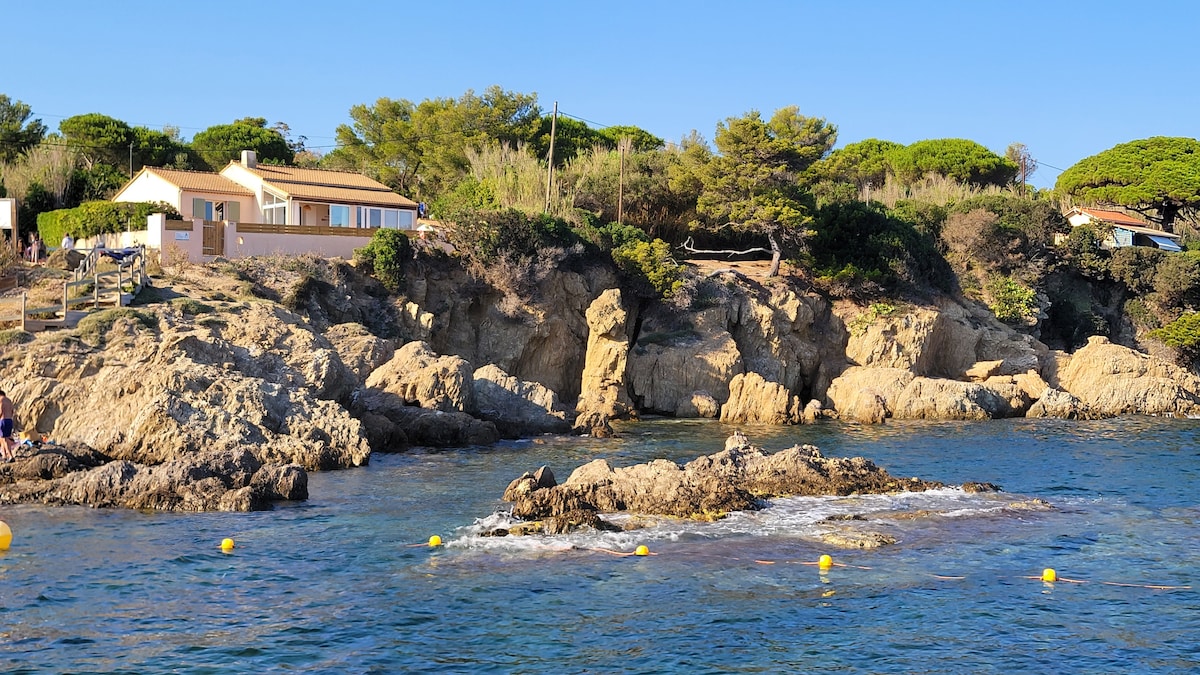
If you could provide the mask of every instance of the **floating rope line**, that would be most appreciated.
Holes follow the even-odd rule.
[[[655,556],[659,554],[648,551],[648,547],[644,545],[640,545],[633,552],[626,552],[597,547],[593,548],[584,548],[578,549],[605,553],[619,557],[640,556]]]
[[[1053,568],[1046,568],[1043,572],[1041,576],[1031,576],[1019,577],[1026,579],[1042,581],[1046,583],[1064,582],[1078,584],[1094,583],[1088,580],[1072,579],[1059,576]],[[1113,586],[1137,588],[1142,588],[1154,590],[1189,590],[1193,587],[1189,585],[1166,585],[1136,584],[1119,582],[1103,581],[1093,582],[1095,583]]]
[[[860,566],[834,562],[829,555],[822,555],[816,562],[810,561],[787,560],[775,561],[771,560],[755,559],[755,563],[764,565],[785,564],[796,564],[810,566],[815,566],[822,570],[826,570],[834,567],[838,567],[867,570],[871,570],[871,567]]]
[[[1015,578],[1039,581],[1049,584],[1059,582],[1077,584],[1093,583],[1110,586],[1156,590],[1192,590],[1192,585],[1141,584],[1106,581],[1098,581],[1061,577],[1053,568],[1046,568],[1040,576],[1020,576]],[[872,567],[835,562],[828,554],[822,556],[816,561],[753,559],[753,563],[761,565],[792,564],[817,567],[823,572],[835,567],[864,570],[872,570]],[[617,557],[646,556],[656,556],[660,554],[652,552],[644,545],[640,545],[633,551],[622,551],[600,547],[573,547],[563,550],[579,550],[603,553]],[[438,548],[443,545],[442,537],[433,534],[427,542],[406,544],[406,547]],[[953,581],[966,580],[967,576],[927,573],[927,576],[940,580]],[[707,556],[740,562],[742,558],[721,556]]]

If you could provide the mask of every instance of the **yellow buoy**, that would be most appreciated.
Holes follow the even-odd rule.
[[[833,565],[833,560],[831,556],[827,554],[819,556],[818,563],[819,569],[825,570],[830,569]]]
[[[220,544],[220,549],[224,552],[229,552],[235,548],[235,541],[231,538],[224,538]]]
[[[649,555],[649,548],[645,545],[639,545],[635,550],[635,555],[640,556],[645,556]]]
[[[1042,573],[1041,580],[1045,582],[1054,582],[1057,580],[1057,576],[1056,571],[1052,568],[1045,568]]]
[[[431,547],[437,547],[442,545],[442,538],[438,535],[434,535],[429,538],[428,545]]]
[[[9,526],[4,521],[0,521],[0,551],[8,550],[11,544],[12,538],[12,532]]]

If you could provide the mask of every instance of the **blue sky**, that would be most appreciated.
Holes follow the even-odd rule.
[[[28,103],[52,130],[63,117],[95,111],[148,127],[179,126],[186,138],[207,127],[252,115],[286,123],[312,146],[330,148],[351,106],[385,97],[411,99],[451,97],[497,84],[507,90],[537,94],[540,105],[599,125],[632,124],[672,141],[695,129],[711,141],[717,122],[755,108],[766,116],[779,107],[796,104],[804,115],[823,117],[839,128],[839,146],[871,137],[906,143],[929,138],[969,138],[1001,154],[1011,142],[1023,142],[1043,165],[1031,182],[1051,187],[1061,169],[1121,142],[1157,135],[1196,137],[1200,99],[1200,5],[1188,2],[1033,1],[983,2],[696,2],[380,2],[132,1],[111,3],[7,0],[0,11],[3,32],[0,92]]]

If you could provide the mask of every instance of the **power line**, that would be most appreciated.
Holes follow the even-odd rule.
[[[581,121],[594,126],[599,130],[608,128],[617,125],[607,125],[592,121],[578,116],[563,112],[560,109],[559,114],[576,120]]]

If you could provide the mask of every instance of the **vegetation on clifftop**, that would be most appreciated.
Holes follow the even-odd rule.
[[[56,241],[67,229],[79,236],[118,227],[99,204],[142,165],[217,169],[242,149],[257,150],[260,160],[361,172],[431,206],[462,263],[480,280],[513,297],[535,293],[549,272],[563,266],[611,264],[636,296],[686,304],[697,299],[687,260],[710,250],[709,257],[772,259],[822,293],[866,304],[957,293],[991,308],[996,316],[1056,347],[1070,349],[1097,333],[1126,344],[1165,337],[1163,330],[1199,307],[1200,262],[1192,254],[1102,247],[1107,232],[1087,226],[1071,229],[1061,214],[1072,204],[1099,204],[1135,212],[1197,244],[1195,225],[1200,199],[1200,144],[1195,139],[1156,137],[1124,143],[1085,159],[1061,173],[1055,191],[1031,190],[1027,184],[1038,163],[1020,142],[998,153],[966,138],[933,138],[906,144],[871,138],[837,148],[837,125],[788,105],[768,114],[754,110],[717,122],[711,144],[697,131],[671,143],[630,124],[596,128],[576,118],[548,115],[533,94],[493,88],[419,102],[385,97],[350,108],[350,123],[337,128],[338,147],[321,156],[292,135],[286,123],[252,116],[213,126],[186,140],[177,129],[149,130],[95,112],[63,119],[53,137],[27,104],[0,94],[0,191],[20,200],[19,233],[38,227],[46,241]],[[393,238],[375,240],[359,252],[359,262],[393,292],[400,287],[408,261],[440,252]]]

